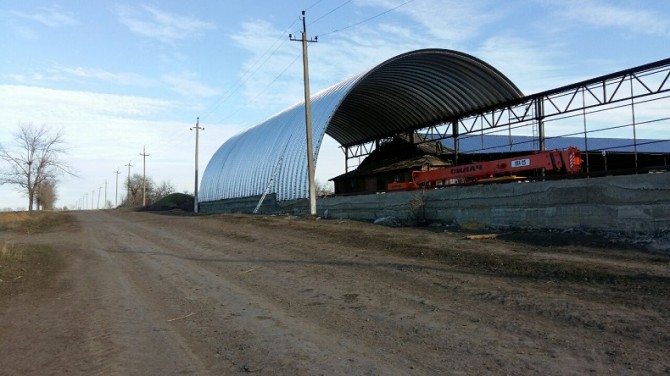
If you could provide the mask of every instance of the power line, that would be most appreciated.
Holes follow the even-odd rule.
[[[275,41],[256,61],[248,71],[231,88],[212,104],[203,117],[210,115],[219,107],[225,103],[267,63],[277,52],[282,47],[286,41],[283,36]],[[339,32],[356,27],[400,8],[415,1],[416,0],[409,0],[392,8],[356,23],[320,35],[323,36]],[[298,59],[301,55],[296,55],[295,59],[267,85],[256,95],[250,99],[253,101],[268,90]],[[343,7],[354,0],[348,0],[327,12],[309,24],[312,25]],[[231,118],[237,114],[241,109],[241,107],[228,115],[213,120],[223,121]],[[290,30],[300,18],[296,18],[285,30]],[[322,2],[322,0],[320,0],[305,9],[310,9]]]
[[[301,56],[301,54],[296,54],[295,58],[267,85],[255,95],[248,101],[252,102],[265,93],[267,89],[273,85],[288,69],[292,67],[295,63]],[[239,112],[243,108],[238,108],[238,109],[228,115],[228,116],[218,119],[219,121],[223,121],[227,120],[231,118]]]
[[[318,0],[318,1],[305,9],[305,11],[309,10],[323,1],[324,0]]]
[[[350,0],[346,1],[340,5],[321,16],[309,23],[310,26],[316,23],[322,19],[326,17],[349,3],[353,1],[354,0]]]
[[[258,70],[264,66],[286,42],[284,35],[286,31],[290,30],[300,19],[296,18],[275,41],[256,61],[248,71],[225,93],[221,97],[215,101],[205,113],[203,117],[212,113],[216,108],[224,103],[246,83],[251,77],[255,75]]]
[[[320,34],[321,37],[328,35],[346,30],[352,28],[356,27],[362,24],[370,21],[381,16],[393,11],[401,7],[410,3],[414,2],[416,0],[409,0],[405,2],[385,11],[354,24],[338,29],[336,29],[326,33]]]
[[[321,36],[331,34],[355,27],[393,11],[416,0],[409,0],[392,8],[354,24],[347,26],[343,28],[334,30]],[[281,72],[265,87],[256,95],[250,99],[251,101],[255,100],[277,81],[297,60],[301,56],[297,54],[293,61]],[[348,0],[336,7],[326,13],[310,23],[309,25],[313,24],[336,11],[354,0]],[[238,109],[226,117],[220,119],[221,121],[229,119],[238,113],[242,109],[238,107]],[[245,83],[250,77],[250,76],[239,84],[238,87]],[[306,9],[311,8],[322,1],[319,1]],[[295,24],[295,20],[294,22],[286,29],[290,29]],[[272,53],[274,54],[281,45]],[[254,74],[260,67],[253,72]]]

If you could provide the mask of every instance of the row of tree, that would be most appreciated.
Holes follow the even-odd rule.
[[[63,158],[66,150],[62,132],[58,131],[52,133],[46,125],[38,127],[31,124],[24,124],[19,126],[10,146],[0,144],[0,159],[4,162],[0,167],[0,184],[15,185],[28,196],[28,210],[33,211],[34,207],[48,209],[52,209],[57,198],[56,187],[57,177],[63,174],[75,175],[73,170]]]
[[[0,144],[0,184],[14,185],[28,197],[28,210],[40,209],[53,210],[58,197],[56,186],[58,177],[65,175],[76,176],[71,166],[65,161],[64,157],[67,151],[62,132],[50,130],[46,125],[38,126],[31,124],[20,124],[17,131],[9,145]],[[127,193],[120,206],[134,207],[142,205],[144,179],[142,175],[135,174],[124,183]],[[175,191],[174,186],[168,181],[156,185],[150,177],[146,177],[146,191],[148,203],[152,203]]]

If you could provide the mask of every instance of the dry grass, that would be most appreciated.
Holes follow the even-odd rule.
[[[10,241],[0,241],[0,305],[7,302],[13,297],[27,293],[39,291],[50,285],[56,273],[64,268],[65,262],[63,255],[46,245],[27,244]],[[8,233],[29,234],[41,233],[61,230],[76,229],[77,223],[74,217],[70,213],[54,212],[6,212],[0,214],[0,236],[4,232]]]
[[[56,273],[63,269],[65,262],[63,256],[48,246],[29,244],[19,244],[12,242],[4,242],[0,248],[0,304],[15,296],[28,292],[39,290],[49,285]]]
[[[72,226],[76,224],[76,221],[72,215],[68,213],[58,212],[6,212],[0,214],[0,231],[15,232],[28,234],[35,233],[47,232],[62,228],[64,226]]]
[[[30,216],[28,212],[4,212],[0,214],[0,226],[2,227],[26,221]]]
[[[23,257],[23,251],[19,246],[18,248],[14,242],[5,242],[0,250],[0,266],[1,268],[3,263],[14,262],[20,261]]]

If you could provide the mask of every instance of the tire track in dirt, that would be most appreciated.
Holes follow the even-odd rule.
[[[172,247],[180,243],[187,254],[153,252],[152,256],[167,259],[193,260],[202,263],[212,261],[236,263],[268,282],[256,283],[250,280],[249,296],[262,296],[280,305],[282,310],[292,312],[290,305],[299,307],[300,317],[331,332],[330,336],[340,333],[346,334],[340,341],[359,343],[366,349],[361,353],[370,353],[369,349],[376,349],[383,362],[393,364],[399,358],[396,354],[403,354],[404,364],[396,364],[396,369],[405,368],[432,372],[449,369],[445,362],[449,357],[442,354],[464,347],[470,348],[481,346],[481,342],[473,342],[472,338],[503,343],[519,342],[518,337],[501,338],[500,325],[488,324],[479,317],[485,317],[491,310],[490,304],[474,311],[472,301],[462,302],[452,309],[450,318],[439,317],[445,313],[445,306],[439,309],[425,298],[417,297],[417,291],[425,291],[412,268],[421,269],[420,265],[398,263],[390,267],[381,263],[333,260],[332,255],[326,260],[303,263],[300,268],[301,276],[296,279],[281,271],[293,260],[315,258],[314,253],[306,254],[296,248],[295,239],[286,239],[282,234],[266,234],[273,238],[273,247],[259,247],[262,252],[271,254],[275,259],[264,259],[267,255],[254,254],[251,259],[232,259],[209,253],[186,251],[195,242],[207,242],[207,240],[184,240],[184,235],[176,236],[166,235],[164,247]],[[327,297],[314,305],[313,298],[294,291],[311,292],[315,288],[296,290],[304,281],[314,275],[321,277],[314,281],[319,297]],[[380,300],[369,297],[363,303],[361,294],[348,291],[371,290],[377,294],[385,294]],[[502,353],[498,356],[492,354],[493,362],[490,367],[499,367],[504,357],[509,364],[509,354]],[[396,287],[390,292],[385,292],[373,284],[383,282]],[[365,282],[367,278],[373,281],[362,286],[351,286],[341,289],[349,281]],[[453,308],[456,296],[438,297],[434,301],[449,301]],[[287,287],[273,293],[272,284]],[[290,254],[282,253],[275,249],[291,249]],[[260,312],[259,317],[273,317],[265,312]],[[471,327],[465,334],[459,334],[465,327]],[[330,322],[323,322],[322,317],[328,317]],[[319,252],[324,252],[324,246],[320,245]],[[245,245],[247,252],[259,252],[251,250]],[[459,330],[451,333],[455,325]],[[333,290],[329,285],[340,286]],[[271,310],[276,314],[277,309],[273,306]],[[543,368],[543,364],[538,364],[537,369]],[[262,264],[262,269],[253,269]],[[178,264],[177,268],[183,268],[183,264]],[[147,230],[137,230],[145,234]],[[190,281],[183,281],[187,286]],[[146,249],[146,245],[138,248]],[[248,244],[248,234],[245,239]],[[463,309],[467,303],[468,309]]]
[[[373,280],[407,287],[404,302],[400,299],[393,300],[395,311],[405,310],[414,313],[425,305],[432,307],[434,312],[452,311],[453,315],[449,320],[441,320],[431,317],[423,320],[413,317],[414,325],[420,322],[429,338],[434,328],[448,328],[456,322],[465,327],[472,326],[478,331],[451,341],[459,345],[447,347],[447,350],[482,347],[482,341],[490,341],[498,350],[513,346],[521,359],[519,363],[527,366],[529,354],[536,366],[530,369],[540,370],[550,368],[559,357],[562,363],[574,367],[574,372],[590,370],[594,361],[608,363],[614,360],[624,366],[643,354],[656,361],[663,359],[662,350],[631,353],[626,347],[646,348],[658,331],[659,318],[657,313],[646,309],[632,310],[623,306],[610,313],[612,307],[602,304],[594,306],[592,301],[575,296],[566,296],[562,293],[546,294],[552,291],[543,282],[529,283],[486,275],[473,278],[453,270],[438,270],[416,260],[400,259],[394,267],[405,265],[405,270],[395,271],[377,267],[372,263],[360,265],[363,269],[374,274]],[[245,242],[271,237],[277,249],[291,249],[285,260],[306,258],[321,258],[325,252],[330,261],[324,260],[323,264],[347,266],[356,265],[355,261],[331,261],[343,247],[328,248],[322,239],[312,244],[308,240],[309,236],[300,237],[296,232],[273,231],[263,226],[263,235],[255,238],[245,231]],[[392,333],[397,322],[393,320],[393,311],[387,312],[379,308],[379,302],[367,302],[356,307],[361,317],[351,322],[363,322],[373,316],[382,317],[391,323],[386,327],[370,327],[373,332]],[[332,286],[346,285],[346,280],[360,282],[365,280],[358,272],[348,273],[346,268],[337,269],[336,273],[345,277],[338,279],[332,270],[324,269],[315,273],[304,270],[320,263],[315,261],[301,268],[304,278],[310,275],[326,275]],[[278,282],[283,286],[291,285],[271,297],[278,302],[288,296],[295,302],[295,295],[291,295],[297,286],[286,279],[277,279],[277,272],[270,275],[266,270],[267,280]],[[460,274],[460,280],[449,294],[435,294],[436,286]],[[561,350],[561,344],[575,343],[574,339],[584,335],[584,330],[591,331],[594,343],[579,341],[580,345],[567,352]],[[495,363],[510,363],[511,356],[502,351],[489,354]],[[263,259],[262,255],[254,254],[254,264],[272,263],[282,258],[274,250],[270,255],[276,259]],[[425,348],[411,341],[419,336],[409,334],[402,342],[409,347]],[[320,302],[314,310],[314,317],[329,315],[323,308],[326,303]],[[625,317],[617,318],[616,313],[622,309],[628,315],[639,315],[635,320]],[[333,293],[324,292],[322,283],[318,295],[333,298]],[[622,343],[621,335],[630,332],[630,343]],[[258,293],[269,295],[271,289],[258,289]],[[354,249],[354,253],[371,254],[364,249]],[[609,328],[611,334],[603,338],[602,331]],[[356,295],[338,290],[339,296]],[[417,275],[428,271],[434,275],[429,277]],[[427,361],[425,354],[419,354],[418,360]],[[366,343],[379,346],[371,337]],[[645,323],[639,325],[632,323],[639,319]],[[361,328],[362,333],[370,325],[364,324]],[[621,354],[612,360],[610,353]],[[539,346],[549,341],[551,346]],[[448,306],[434,303],[449,302]],[[470,337],[481,339],[474,342]],[[635,335],[641,328],[643,333]],[[408,351],[400,349],[407,356]],[[655,367],[653,361],[648,367]],[[608,323],[604,328],[600,323]],[[564,305],[561,300],[570,302]]]
[[[247,367],[297,374],[332,373],[348,373],[354,360],[359,362],[358,367],[377,374],[393,374],[395,369],[387,367],[384,361],[371,355],[365,359],[358,354],[369,352],[335,332],[331,332],[295,316],[289,317],[284,311],[248,285],[239,283],[239,266],[244,264],[234,261],[226,268],[218,268],[213,272],[203,267],[202,251],[188,241],[189,251],[185,250],[181,240],[166,234],[157,235],[141,223],[135,223],[125,231],[125,239],[118,244],[117,257],[128,256],[127,268],[141,268],[145,275],[154,276],[162,275],[161,284],[170,286],[166,291],[157,295],[167,296],[171,290],[180,298],[164,301],[167,305],[184,307],[184,311],[196,312],[184,325],[193,333],[208,327],[210,337],[225,337],[218,345],[209,337],[209,352],[214,346],[218,354],[242,368]],[[192,261],[193,255],[180,255],[180,251],[190,254],[195,253],[202,257]],[[217,262],[222,263],[226,256],[219,255]],[[333,346],[333,338],[343,345]],[[139,275],[139,270],[135,270],[134,275]],[[332,362],[335,357],[341,361]]]
[[[199,363],[195,357],[191,356],[176,333],[170,333],[162,321],[157,320],[152,313],[147,310],[143,302],[144,298],[138,294],[136,287],[131,282],[126,271],[110,253],[110,239],[124,231],[117,228],[113,221],[107,221],[88,215],[85,219],[80,250],[87,252],[87,261],[82,271],[87,283],[79,283],[80,291],[75,291],[86,306],[83,312],[87,327],[84,343],[87,356],[80,368],[84,373],[104,375],[115,374],[171,374],[177,372],[184,374],[199,374]]]
[[[81,234],[59,242],[59,247],[72,248],[71,288],[58,311],[71,317],[57,319],[59,330],[72,330],[66,342],[73,346],[47,359],[49,374],[59,370],[77,374],[227,374],[242,373],[311,375],[316,374],[582,374],[661,373],[670,370],[666,355],[668,342],[668,301],[650,289],[670,275],[667,258],[617,251],[611,261],[603,249],[539,247],[497,241],[467,242],[448,234],[437,234],[414,229],[392,229],[360,223],[306,220],[287,217],[214,216],[169,216],[130,212],[87,212],[76,214],[82,223]],[[587,283],[576,279],[514,277],[463,258],[482,256],[484,261],[545,263],[608,270],[612,276],[641,273],[640,291],[634,294],[635,286],[601,280]],[[458,252],[438,261],[431,256],[442,252]],[[55,238],[47,234],[39,238],[46,242]]]

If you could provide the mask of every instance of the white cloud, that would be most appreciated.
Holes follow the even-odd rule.
[[[22,84],[38,83],[51,82],[57,82],[65,80],[63,76],[51,70],[45,73],[39,72],[28,73],[22,74],[5,74],[4,77],[8,78]]]
[[[40,8],[40,11],[35,13],[29,13],[18,11],[11,12],[18,17],[34,21],[50,27],[61,27],[78,25],[79,22],[72,13],[66,12],[61,10],[56,7],[46,8]]]
[[[562,50],[556,46],[540,45],[530,40],[515,36],[494,36],[485,40],[473,54],[493,66],[509,79],[523,92],[527,95],[546,90],[573,82],[573,78],[567,78],[561,75],[565,69],[554,62],[557,54]]]
[[[209,86],[196,80],[197,76],[193,73],[187,73],[183,73],[170,75],[163,75],[162,80],[169,85],[171,90],[182,95],[190,97],[210,97],[219,95],[222,92],[217,88]]]
[[[14,26],[14,30],[15,34],[22,38],[26,40],[36,40],[38,37],[38,33],[34,30],[28,27],[22,25],[20,26]]]
[[[152,84],[151,80],[134,73],[122,72],[119,73],[106,71],[105,70],[79,67],[62,67],[57,70],[75,77],[86,79],[95,79],[110,82],[121,85],[144,86],[148,86]]]
[[[633,33],[651,34],[656,35],[667,36],[670,32],[670,21],[651,11],[630,7],[614,5],[595,0],[571,0],[567,1],[560,1],[551,3],[557,14],[570,20],[577,21],[592,25],[596,27],[609,28],[621,28]]]
[[[443,45],[454,48],[463,42],[480,34],[482,29],[504,16],[501,9],[492,10],[491,8],[496,5],[496,2],[477,2],[449,0],[424,0],[414,2],[398,7],[407,1],[395,0],[359,0],[356,5],[389,9],[395,8],[393,12],[408,16],[418,28],[424,29],[415,34],[420,34],[422,39],[426,39],[425,31],[433,38],[433,45]],[[380,18],[381,23],[385,18]]]
[[[63,119],[70,119],[75,118],[83,122],[97,119],[101,116],[105,116],[121,118],[128,117],[139,117],[157,114],[173,106],[170,101],[141,97],[93,93],[89,92],[60,90],[18,85],[0,85],[0,113],[6,121],[13,119],[20,121],[32,121],[38,123],[62,123]]]
[[[274,27],[270,22],[260,19],[245,21],[241,25],[241,30],[231,35],[231,39],[239,46],[254,52],[259,55],[264,51],[274,46],[278,35],[281,35],[282,31]],[[272,38],[265,37],[256,39],[259,36],[275,36]],[[288,35],[286,35],[284,39],[288,40]]]
[[[144,5],[139,8],[141,9],[121,6],[117,10],[117,14],[121,23],[128,27],[131,31],[146,37],[168,44],[172,44],[178,41],[200,35],[206,31],[215,29],[215,25],[211,23],[200,20],[192,16],[185,16],[164,12],[154,7]]]

